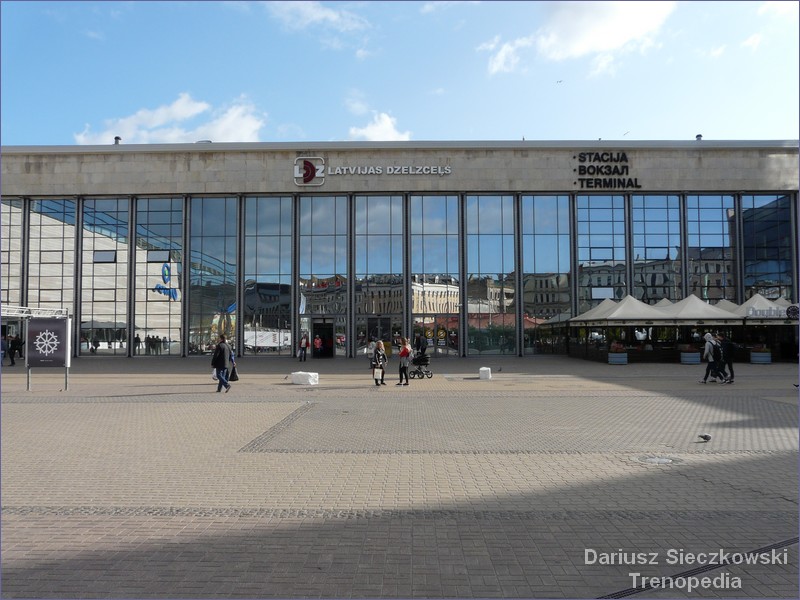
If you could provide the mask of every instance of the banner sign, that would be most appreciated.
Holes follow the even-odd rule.
[[[27,367],[69,367],[71,354],[70,332],[71,318],[31,318],[27,323],[25,354]]]

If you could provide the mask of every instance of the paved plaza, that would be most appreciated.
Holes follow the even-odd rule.
[[[434,377],[396,387],[396,359],[390,362],[386,386],[375,387],[366,360],[239,359],[241,379],[228,394],[216,392],[208,359],[86,357],[74,360],[67,384],[63,369],[34,369],[29,392],[23,365],[2,369],[2,598],[798,598],[798,366],[737,364],[735,385],[698,384],[705,367],[674,364],[609,365],[562,357],[538,356],[527,358],[433,359]],[[291,371],[319,372],[318,386],[291,385]],[[491,367],[491,380],[478,378],[480,367]]]

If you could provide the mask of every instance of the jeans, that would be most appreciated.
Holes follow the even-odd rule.
[[[223,387],[227,388],[231,386],[228,381],[228,369],[224,368],[217,368],[218,386],[217,392],[220,392]]]
[[[301,347],[300,346],[298,355],[299,357],[299,361],[306,361],[307,352],[307,348],[305,347]]]

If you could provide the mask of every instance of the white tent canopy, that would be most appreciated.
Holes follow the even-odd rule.
[[[570,320],[582,324],[613,324],[617,325],[650,323],[655,320],[659,320],[664,318],[661,310],[638,300],[632,296],[628,295],[617,303],[607,299],[596,308]],[[605,306],[602,310],[597,310]]]
[[[660,307],[660,310],[669,318],[684,321],[691,321],[704,324],[738,322],[742,319],[735,314],[721,308],[708,304],[695,295],[689,295],[684,299],[669,306]]]
[[[758,322],[763,323],[775,322],[777,320],[781,321],[787,319],[787,308],[769,300],[759,294],[755,294],[749,299],[737,308],[734,312],[739,318],[746,319],[748,323]]]

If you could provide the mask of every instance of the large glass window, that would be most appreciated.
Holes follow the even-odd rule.
[[[467,262],[466,279],[468,326],[468,353],[473,354],[495,353],[516,355],[515,286],[514,282],[515,266],[514,239],[515,235],[514,196],[468,196],[466,200]]]
[[[727,195],[689,195],[687,199],[687,215],[688,263],[689,292],[711,303],[724,299],[736,302],[736,286],[734,262],[735,218],[734,197]]]
[[[680,249],[681,240],[680,223],[680,201],[678,196],[632,196],[632,205],[633,255],[634,296],[645,303],[654,304],[664,297],[674,302],[682,299]]]
[[[129,215],[129,200],[124,198],[86,199],[83,205],[82,268],[80,326],[81,345],[80,354],[85,355],[112,354],[127,354],[128,261],[129,249],[128,231]]]
[[[758,293],[769,299],[785,298],[790,300],[793,294],[792,285],[792,233],[790,197],[785,195],[749,195],[742,198],[743,253],[745,300]]]
[[[183,235],[183,199],[178,197],[168,198],[151,198],[143,197],[136,200],[135,259],[135,313],[133,353],[137,355],[168,354],[180,354],[183,337],[181,327],[182,309]]]
[[[190,275],[189,320],[191,346],[207,352],[215,345],[220,334],[224,334],[233,348],[238,352],[238,342],[235,338],[237,308],[236,303],[237,251],[237,197],[193,197],[190,201],[190,258],[191,262]]]
[[[522,294],[524,329],[524,352],[529,355],[542,348],[543,341],[536,331],[542,322],[570,313],[570,212],[568,196],[523,196],[521,200],[522,260]]]
[[[2,284],[0,299],[0,303],[7,305],[20,306],[22,302],[22,254],[23,232],[23,215],[24,205],[21,199],[1,199],[0,204],[0,280]]]
[[[606,298],[621,300],[627,294],[626,267],[625,221],[624,196],[577,196],[577,202],[578,304],[578,314],[583,313],[602,302]]]
[[[410,201],[412,304],[412,315],[414,343],[440,355],[458,356],[458,336],[461,302],[459,287],[459,200],[457,196],[411,196]]]
[[[292,197],[246,197],[245,201],[244,280],[242,316],[244,320],[244,335],[243,352],[275,356],[291,354],[293,350],[290,326],[291,320],[292,250]]]
[[[30,220],[29,289],[28,306],[40,308],[65,308],[75,315],[74,297],[76,200],[70,199],[32,200]]]
[[[300,299],[301,333],[307,333],[312,343],[312,355],[321,358],[345,354],[344,342],[345,318],[347,307],[348,204],[346,196],[305,196],[300,198],[299,276],[298,280]]]
[[[359,352],[378,340],[383,340],[388,353],[404,334],[402,330],[403,298],[403,196],[355,196],[355,286],[356,329],[357,337],[355,349]]]

